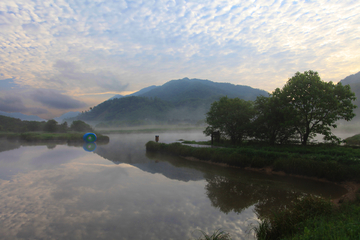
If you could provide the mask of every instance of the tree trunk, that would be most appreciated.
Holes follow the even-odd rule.
[[[303,135],[302,144],[303,145],[307,145],[307,141],[310,133],[308,132],[307,132]]]

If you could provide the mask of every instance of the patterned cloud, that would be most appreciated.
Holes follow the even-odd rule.
[[[183,0],[89,1],[72,1],[62,0],[52,1],[2,0],[0,6],[0,80],[13,78],[16,84],[39,88],[57,89],[73,97],[109,92],[134,91],[152,85],[160,85],[170,80],[186,77],[207,79],[215,81],[246,85],[270,91],[282,85],[298,71],[313,70],[318,71],[324,80],[336,82],[351,74],[360,71],[360,53],[358,49],[360,43],[360,1],[268,1],[264,0],[244,1],[201,0],[187,1]]]

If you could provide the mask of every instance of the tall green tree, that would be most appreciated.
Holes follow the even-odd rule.
[[[281,90],[277,89],[273,92],[273,97],[288,106],[287,110],[291,117],[291,120],[288,120],[288,124],[293,125],[300,137],[302,145],[306,145],[311,137],[317,134],[323,134],[327,140],[339,140],[331,132],[331,127],[336,128],[336,120],[343,119],[347,121],[351,120],[355,115],[352,110],[357,107],[351,102],[356,99],[354,94],[351,90],[349,85],[344,86],[340,83],[336,84],[322,81],[318,73],[314,71],[310,70],[303,73],[298,72],[291,78],[288,81]]]
[[[56,132],[58,128],[58,124],[57,123],[54,119],[49,119],[51,120],[48,120],[44,126],[44,131],[49,132]]]
[[[255,112],[251,101],[246,101],[242,99],[236,98],[231,99],[226,97],[223,97],[218,101],[213,102],[209,111],[206,115],[206,121],[209,126],[205,129],[204,134],[209,135],[215,131],[220,131],[221,134],[229,137],[232,143],[241,142],[245,137],[249,135],[250,125],[251,120],[253,117]]]
[[[277,143],[282,144],[287,142],[295,137],[295,128],[292,126],[291,121],[292,116],[289,113],[289,109],[287,105],[279,99],[274,97],[270,93],[268,97],[262,96],[258,96],[254,103],[254,107],[256,112],[255,118],[252,124],[254,137],[260,140],[265,141],[271,144],[275,144]],[[275,90],[279,92],[279,89]]]

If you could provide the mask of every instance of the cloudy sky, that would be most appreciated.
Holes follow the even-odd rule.
[[[318,71],[323,80],[337,82],[347,76],[360,71],[360,1],[280,1],[253,0],[251,1],[217,0],[56,0],[0,0],[0,111],[15,112],[38,115],[44,118],[55,117],[68,111],[85,110],[116,94],[127,94],[151,85],[161,85],[170,80],[184,77],[206,79],[219,82],[227,82],[263,89],[270,92],[282,85],[298,71],[302,72],[310,69]]]

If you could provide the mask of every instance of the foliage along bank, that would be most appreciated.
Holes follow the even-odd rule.
[[[30,142],[47,141],[51,140],[50,141],[54,140],[58,141],[77,142],[84,142],[83,138],[84,132],[79,132],[57,133],[35,132],[26,132],[22,133],[6,133],[4,134],[0,133],[0,137],[5,137],[9,140],[21,140]],[[101,134],[96,133],[97,137],[97,138],[96,142],[107,143],[109,142],[109,137]]]
[[[149,141],[146,145],[146,151],[159,152],[186,157],[193,157],[197,159],[214,163],[226,164],[230,166],[243,168],[247,167],[256,168],[264,168],[269,167],[276,171],[282,171],[286,173],[311,177],[323,178],[332,181],[344,181],[349,180],[360,181],[360,149],[357,148],[343,147],[331,145],[317,146],[301,146],[297,145],[275,146],[245,145],[235,148],[199,148],[187,146],[180,143],[165,144]]]
[[[250,139],[267,142],[271,144],[282,144],[292,142],[299,142],[305,146],[316,134],[320,134],[324,135],[324,140],[339,143],[341,140],[332,134],[331,128],[336,128],[336,121],[343,119],[349,122],[355,115],[353,111],[356,107],[352,102],[356,99],[354,94],[350,89],[349,85],[344,86],[340,83],[336,84],[322,81],[318,73],[310,70],[303,73],[298,72],[291,78],[288,81],[282,89],[277,88],[269,97],[259,96],[254,102],[242,100],[237,98],[231,99],[224,97],[212,104],[210,110],[206,116],[206,121],[209,125],[204,132],[206,135],[210,135],[214,132],[219,132],[225,137],[231,140],[233,144],[240,143],[245,139]]]
[[[22,121],[19,119],[4,116],[0,116],[0,137],[6,137],[11,140],[17,139],[21,140],[30,141],[38,141],[57,140],[61,141],[65,140],[70,141],[83,141],[83,136],[85,132],[92,132],[94,131],[91,126],[80,120],[75,121],[68,127],[66,122],[59,124],[53,119],[46,121],[48,122],[26,121]],[[97,133],[97,142],[109,142],[109,137]]]
[[[338,207],[333,204],[328,200],[322,199],[317,197],[309,196],[294,202],[291,205],[274,212],[269,216],[262,219],[258,226],[254,227],[255,235],[258,240],[273,240],[284,239],[301,240],[324,239],[360,239],[360,195],[358,192],[357,199],[353,202],[347,202]]]

